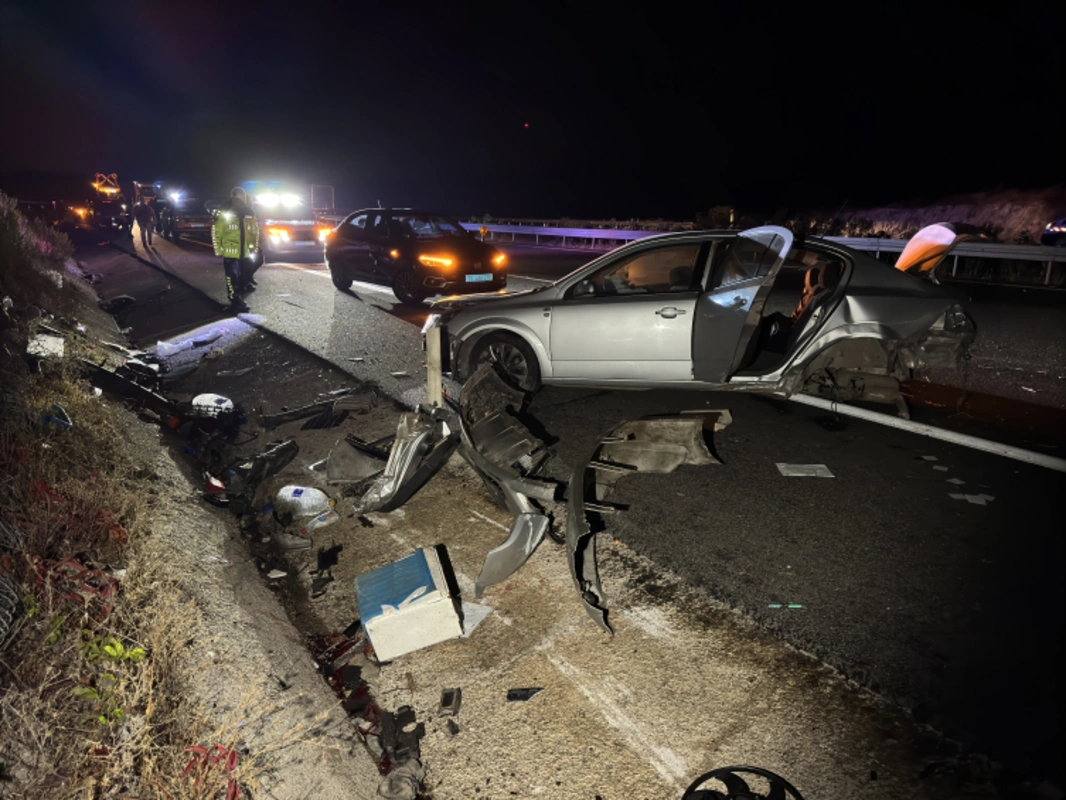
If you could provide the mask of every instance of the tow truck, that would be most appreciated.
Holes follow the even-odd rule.
[[[242,184],[259,221],[261,249],[265,260],[282,253],[296,253],[323,248],[327,235],[335,225],[328,217],[334,212],[334,192],[332,186],[312,185],[306,189],[277,181],[250,181]]]
[[[107,174],[97,173],[92,184],[97,193],[91,202],[91,214],[93,222],[97,227],[121,230],[130,230],[132,222],[132,207],[121,190],[116,173]]]

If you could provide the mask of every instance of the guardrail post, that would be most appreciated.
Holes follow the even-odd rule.
[[[537,234],[535,234],[535,243],[539,245],[539,233]]]
[[[566,245],[566,238],[564,235],[562,238],[562,246],[565,247]]]
[[[957,268],[958,260],[958,256],[957,254],[953,256],[952,277],[955,277]]]
[[[1050,285],[1050,280],[1053,263],[1050,259],[1047,263],[1045,274],[1044,285]]]

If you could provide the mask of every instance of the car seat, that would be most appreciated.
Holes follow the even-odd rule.
[[[841,271],[840,263],[835,262],[829,262],[807,269],[804,280],[804,289],[800,300],[791,315],[792,321],[797,324],[812,307],[815,301],[829,293],[839,280]]]

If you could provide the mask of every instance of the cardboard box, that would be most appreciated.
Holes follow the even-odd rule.
[[[358,606],[363,627],[380,661],[389,661],[404,654],[450,639],[460,637],[463,632],[457,599],[450,594],[448,581],[435,548],[425,548],[400,560],[359,576],[355,580]]]

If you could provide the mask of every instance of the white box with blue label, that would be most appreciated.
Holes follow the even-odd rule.
[[[435,548],[424,548],[409,556],[359,576],[355,580],[358,606],[363,627],[380,662],[389,661],[401,655],[450,639],[460,637],[463,632],[458,602],[451,594],[447,577]]]

